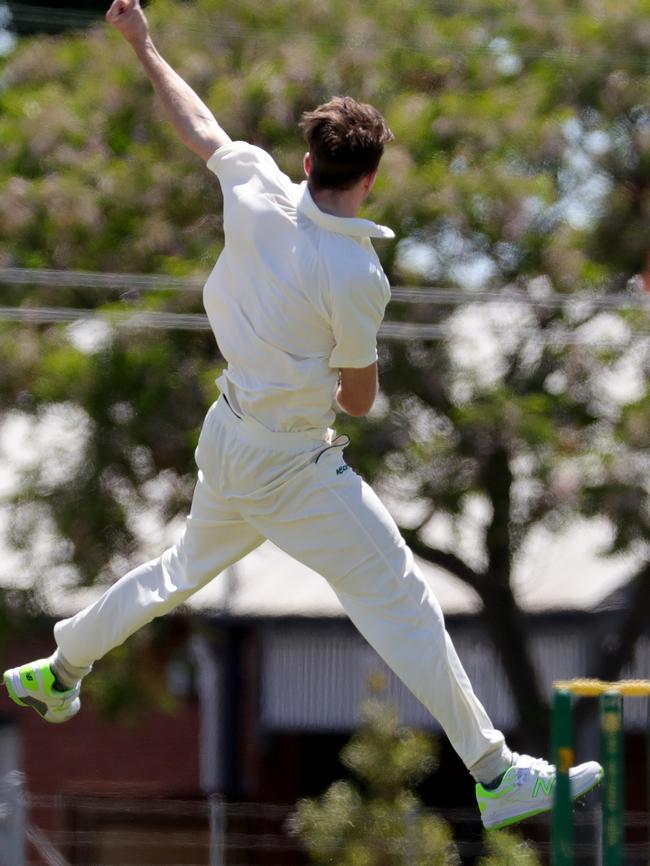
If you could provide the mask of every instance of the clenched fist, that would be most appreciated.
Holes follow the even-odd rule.
[[[106,15],[106,20],[112,25],[132,44],[136,44],[146,39],[148,32],[148,22],[141,8],[139,0],[114,0]]]

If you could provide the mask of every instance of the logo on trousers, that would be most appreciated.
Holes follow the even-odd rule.
[[[349,469],[348,465],[344,464],[337,468],[336,472],[337,476],[342,474]]]

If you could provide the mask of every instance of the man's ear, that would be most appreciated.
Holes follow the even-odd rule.
[[[310,153],[308,152],[304,154],[303,162],[303,166],[306,176],[309,177],[311,165],[311,160]]]
[[[366,195],[370,192],[375,182],[378,173],[377,169],[365,176],[363,184],[364,191]]]

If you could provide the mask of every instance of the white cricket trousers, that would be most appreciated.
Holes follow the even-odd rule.
[[[73,666],[89,666],[150,621],[173,610],[225,569],[268,540],[327,579],[358,630],[442,726],[459,756],[478,781],[490,782],[510,765],[510,753],[475,694],[445,629],[442,611],[417,567],[391,516],[370,487],[343,461],[341,448],[303,433],[272,433],[251,419],[238,418],[223,397],[209,409],[195,454],[199,471],[190,514],[180,541],[158,558],[130,571],[84,611],[55,625],[55,639],[62,654]]]

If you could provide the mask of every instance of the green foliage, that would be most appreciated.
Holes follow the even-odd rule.
[[[116,648],[102,661],[102,665],[84,683],[84,692],[94,707],[106,718],[125,724],[137,724],[145,708],[172,715],[178,708],[178,702],[168,689],[165,668],[174,649],[173,644],[167,647],[164,640],[173,640],[173,634],[168,635],[165,623],[157,623],[140,631],[126,644]]]
[[[488,854],[478,862],[478,866],[541,866],[541,861],[533,847],[528,843],[520,840],[512,833],[506,831],[485,833],[485,837]]]
[[[449,827],[439,817],[422,812],[421,802],[409,788],[433,769],[435,763],[433,745],[424,735],[400,727],[394,710],[377,700],[370,700],[362,707],[362,725],[341,754],[342,762],[360,782],[337,781],[318,800],[302,800],[290,821],[290,830],[300,837],[315,865],[335,863],[346,866],[456,866],[460,861]]]
[[[394,709],[377,699],[372,699],[362,705],[362,724],[340,755],[342,761],[357,781],[336,781],[320,798],[301,800],[289,822],[289,830],[301,839],[315,866],[335,863],[339,866],[458,866],[461,861],[449,827],[444,820],[424,808],[412,788],[436,767],[436,751],[431,740],[422,734],[400,726]],[[541,866],[531,847],[510,833],[493,832],[485,835],[488,853],[478,866]]]
[[[395,711],[378,700],[366,702],[362,712],[363,726],[341,753],[341,762],[361,780],[371,795],[387,800],[397,797],[403,786],[416,784],[434,769],[435,761],[434,751],[429,739],[422,734],[406,729],[400,728]]]

